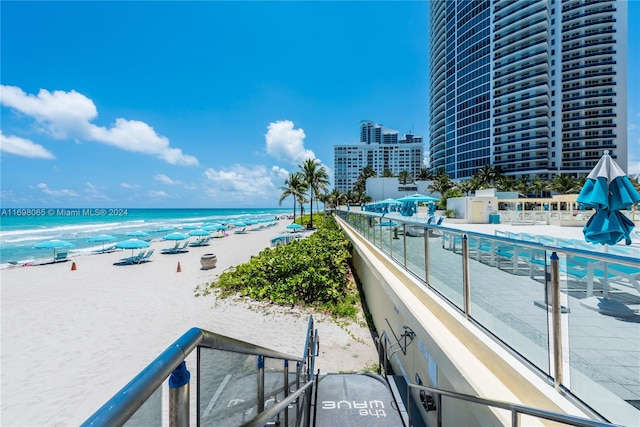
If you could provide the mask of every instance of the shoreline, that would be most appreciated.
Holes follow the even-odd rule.
[[[195,286],[210,282],[230,266],[242,264],[270,245],[270,238],[285,231],[288,221],[279,221],[275,227],[239,234],[229,233],[229,237],[212,240],[210,246],[190,247],[188,253],[172,255],[161,254],[160,249],[174,245],[168,241],[152,241],[150,247],[155,249],[152,262],[123,266],[112,265],[119,259],[131,255],[131,250],[73,257],[71,261],[47,265],[0,269],[1,282],[2,382],[1,425],[78,425],[109,399],[181,335],[193,326],[296,356],[302,354],[309,312],[230,298],[194,297]],[[360,322],[353,322],[345,329],[326,316],[313,314],[322,344],[315,368],[323,372],[358,371],[376,363],[377,355],[370,331]],[[200,270],[200,256],[205,253],[215,253],[218,259],[216,269]],[[76,270],[70,270],[75,261]],[[176,270],[180,261],[181,271]]]

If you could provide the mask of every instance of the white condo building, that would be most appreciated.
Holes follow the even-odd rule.
[[[370,121],[362,121],[360,125],[360,142],[356,144],[334,146],[334,187],[343,193],[352,189],[362,170],[367,166],[372,167],[379,176],[387,169],[392,171],[396,177],[401,171],[407,171],[415,178],[419,174],[423,164],[424,145],[422,137],[411,134],[406,134],[400,139],[398,131],[386,129],[383,126]]]
[[[607,149],[623,169],[627,171],[627,1],[599,0],[489,0],[457,1],[433,0],[430,4],[430,135],[429,142],[430,168],[434,172],[443,167],[453,179],[468,178],[485,163],[499,166],[504,175],[549,178],[556,174],[586,175]]]

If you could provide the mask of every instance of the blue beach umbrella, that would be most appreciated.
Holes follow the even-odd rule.
[[[295,223],[286,226],[287,229],[291,229],[295,231],[299,230],[303,228],[300,224]]]
[[[428,196],[417,193],[415,194],[397,199],[397,201],[402,202],[414,202],[421,203],[432,202],[436,202],[440,200],[441,199],[435,198],[437,197]]]
[[[158,232],[166,232],[173,231],[174,229],[174,227],[168,226],[164,226],[166,227],[162,227],[156,230]]]
[[[192,236],[199,236],[197,237],[207,236],[210,234],[209,231],[202,229],[197,229],[189,232],[189,235]]]
[[[634,223],[625,216],[620,210],[628,209],[635,203],[640,202],[640,195],[635,189],[624,172],[610,156],[608,149],[589,174],[585,183],[578,196],[577,201],[587,207],[593,208],[597,211],[589,220],[583,229],[586,241],[607,245],[614,245],[624,239],[627,245],[631,244],[630,234],[634,227]]]
[[[148,237],[150,234],[148,232],[142,231],[134,231],[126,233],[127,236],[132,237]]]
[[[384,221],[379,224],[381,226],[390,226],[394,227],[398,225],[398,224],[392,221]]]
[[[179,241],[187,239],[189,236],[185,234],[177,232],[173,233],[171,233],[164,236],[163,235],[163,240],[168,240]]]
[[[55,261],[56,249],[64,249],[74,247],[73,243],[61,240],[55,239],[36,244],[33,248],[42,249],[53,249],[53,256]]]
[[[116,243],[115,247],[122,249],[132,249],[132,258],[134,249],[140,249],[149,247],[150,243],[146,241],[134,238],[130,239],[120,242]]]
[[[111,241],[115,240],[117,238],[114,236],[105,234],[101,234],[90,238],[89,240],[88,238],[88,242],[91,242],[102,243],[103,245],[102,251],[106,250],[105,249],[105,243]]]
[[[209,231],[213,231],[226,230],[227,228],[227,227],[221,224],[212,224],[204,227],[202,228],[205,230]]]
[[[412,195],[396,199],[403,204],[400,210],[402,216],[411,216],[415,213],[417,213],[417,203],[437,202],[441,199],[416,193]]]
[[[71,243],[66,241],[55,239],[39,243],[34,246],[35,248],[44,249],[53,249],[70,248],[75,246]]]

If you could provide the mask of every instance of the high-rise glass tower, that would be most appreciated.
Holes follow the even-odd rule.
[[[468,178],[485,163],[499,166],[505,175],[548,178],[560,173],[578,176],[588,173],[607,149],[623,169],[627,169],[627,97],[626,92],[627,6],[625,1],[603,0],[435,0],[430,3],[430,168],[435,172],[443,167],[453,179]]]

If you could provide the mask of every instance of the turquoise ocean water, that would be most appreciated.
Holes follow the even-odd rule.
[[[12,262],[22,263],[52,259],[53,249],[36,249],[33,245],[53,239],[62,239],[75,245],[68,250],[69,255],[88,253],[103,247],[103,243],[87,242],[91,237],[102,234],[113,235],[117,239],[106,244],[111,244],[128,239],[127,233],[140,230],[151,234],[146,238],[159,239],[171,228],[175,231],[185,231],[182,227],[187,227],[200,226],[210,223],[223,223],[235,220],[270,219],[280,215],[292,215],[292,208],[240,209],[85,209],[54,208],[50,209],[10,209],[0,208],[0,268],[5,268]]]

